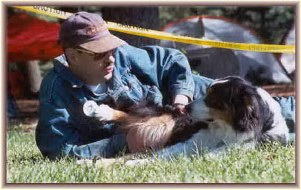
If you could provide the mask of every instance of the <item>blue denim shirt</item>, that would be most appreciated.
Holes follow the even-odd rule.
[[[107,83],[107,92],[102,94],[96,94],[89,90],[82,81],[73,74],[68,68],[68,64],[63,55],[55,59],[53,68],[42,81],[40,92],[39,121],[36,131],[36,140],[38,147],[43,155],[52,159],[63,156],[73,156],[83,158],[92,158],[100,156],[105,157],[111,157],[124,148],[126,143],[122,134],[116,134],[116,124],[112,122],[101,122],[84,115],[82,107],[87,100],[93,100],[100,104],[102,103],[107,104],[117,109],[124,109],[142,101],[146,101],[150,104],[160,105],[170,103],[173,96],[180,94],[185,95],[193,99],[194,93],[194,82],[190,67],[187,59],[179,50],[163,48],[156,46],[150,46],[142,48],[138,48],[128,45],[123,45],[117,49],[114,55],[115,59],[115,67],[112,78]]]

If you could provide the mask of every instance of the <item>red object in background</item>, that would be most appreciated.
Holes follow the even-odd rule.
[[[47,22],[23,13],[19,13],[11,16],[8,20],[7,27],[7,37],[6,44],[7,58],[8,62],[13,62],[35,60],[48,60],[53,58],[61,54],[62,50],[59,44],[57,43],[60,24],[58,23]]]

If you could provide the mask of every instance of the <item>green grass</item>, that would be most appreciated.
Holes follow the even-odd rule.
[[[7,163],[6,167],[7,175],[7,183],[167,183],[171,182],[192,183],[286,183],[295,183],[295,146],[282,147],[274,144],[266,146],[260,149],[252,150],[247,150],[240,148],[231,148],[226,155],[215,158],[211,158],[205,155],[201,156],[194,156],[187,158],[181,157],[170,161],[158,160],[153,163],[131,167],[118,163],[106,168],[100,167],[96,165],[89,166],[76,164],[74,159],[62,159],[55,161],[50,161],[43,158],[36,147],[33,133],[25,133],[21,130],[11,130],[7,132]]]

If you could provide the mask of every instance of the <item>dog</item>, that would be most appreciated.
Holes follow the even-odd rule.
[[[205,98],[197,100],[185,107],[187,111],[194,122],[200,121],[209,121],[209,130],[200,132],[195,134],[193,138],[199,145],[200,143],[212,149],[215,149],[223,144],[227,145],[232,144],[241,144],[248,143],[254,146],[259,143],[276,142],[287,145],[289,141],[289,131],[285,120],[281,113],[281,108],[278,102],[271,97],[270,94],[263,89],[252,85],[240,77],[234,77],[232,76],[216,80],[208,88]]]
[[[274,142],[279,142],[284,145],[288,144],[289,135],[288,128],[282,115],[280,105],[263,89],[252,85],[243,79],[238,77],[225,77],[227,78],[218,79],[209,86],[205,97],[194,101],[185,107],[186,114],[180,115],[171,107],[159,107],[140,105],[135,106],[125,112],[113,109],[108,106],[103,104],[98,106],[95,102],[87,102],[84,106],[84,111],[86,115],[96,117],[101,120],[112,121],[117,121],[120,125],[119,130],[126,134],[127,143],[131,153],[143,152],[160,150],[165,147],[169,147],[176,144],[190,140],[196,145],[197,149],[205,149],[209,151],[223,150],[230,145],[237,145],[248,144],[252,147],[259,143]]]

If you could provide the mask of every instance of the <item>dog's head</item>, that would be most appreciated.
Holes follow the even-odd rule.
[[[191,116],[194,120],[213,120],[218,119],[223,120],[227,122],[234,127],[237,131],[247,131],[253,129],[258,125],[259,119],[260,110],[259,106],[260,102],[260,97],[257,92],[256,88],[242,79],[238,77],[228,77],[219,79],[214,82],[208,87],[206,96],[204,99],[200,99],[193,102],[187,106],[187,111]]]

